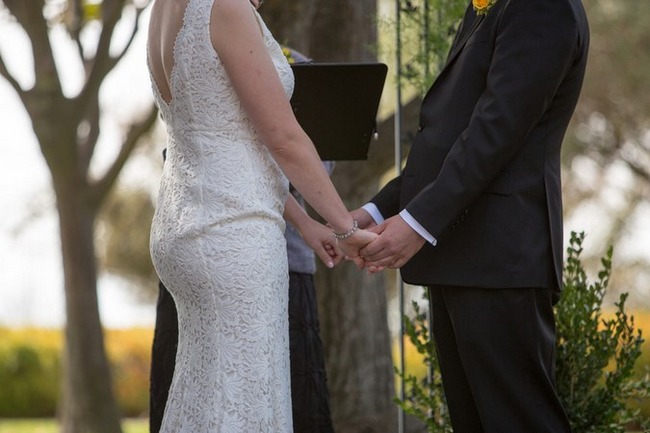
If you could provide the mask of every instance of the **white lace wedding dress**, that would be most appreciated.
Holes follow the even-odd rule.
[[[162,433],[279,433],[292,431],[288,334],[288,275],[282,213],[288,190],[288,181],[259,139],[241,107],[223,67],[210,41],[209,22],[213,0],[190,0],[176,42],[171,84],[172,101],[167,105],[153,82],[155,97],[168,131],[167,159],[164,165],[159,195],[151,233],[151,254],[158,275],[172,294],[177,305],[179,322],[179,341],[175,370],[162,424]],[[288,96],[293,91],[293,75],[281,49],[255,11],[269,51]]]

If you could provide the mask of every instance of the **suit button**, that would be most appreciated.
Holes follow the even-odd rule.
[[[420,132],[425,128],[425,127],[423,123],[419,123],[417,131]]]

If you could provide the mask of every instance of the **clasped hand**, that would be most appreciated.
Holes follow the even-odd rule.
[[[368,240],[367,244],[363,245],[351,255],[347,251],[343,250],[347,257],[355,263],[359,269],[365,269],[370,273],[379,272],[387,268],[396,269],[401,267],[409,260],[422,248],[426,241],[416,232],[398,215],[392,217],[377,225],[367,212],[361,208],[352,212],[353,217],[358,221],[360,227],[367,230],[363,231],[375,236],[364,236],[363,241]]]
[[[426,241],[405,222],[399,215],[392,217],[377,225],[367,212],[362,209],[357,209],[351,213],[357,221],[360,228],[351,236],[343,240],[334,241],[331,231],[328,227],[315,223],[316,228],[302,234],[305,240],[327,267],[331,268],[338,264],[343,257],[354,262],[359,269],[365,269],[370,274],[382,271],[387,268],[396,269],[402,266],[420,250]]]

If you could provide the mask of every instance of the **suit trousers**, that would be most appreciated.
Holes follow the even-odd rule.
[[[491,289],[449,286],[430,286],[429,291],[433,331],[444,388],[454,433],[567,433],[571,431],[568,419],[557,394],[555,384],[555,323],[553,311],[554,292],[546,289],[525,288],[509,289]]]

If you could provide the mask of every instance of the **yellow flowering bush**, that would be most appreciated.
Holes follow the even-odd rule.
[[[0,418],[45,417],[55,417],[60,396],[61,356],[63,345],[63,331],[58,329],[22,328],[21,329],[0,327]],[[105,330],[106,346],[111,368],[114,390],[122,415],[132,417],[146,415],[148,408],[149,374],[153,330],[148,328],[134,328],[122,330]]]

